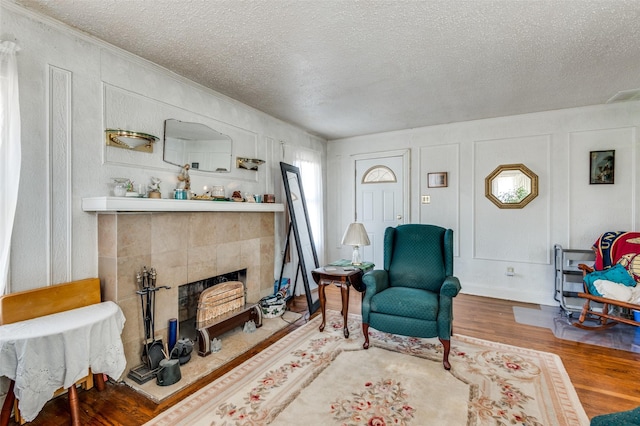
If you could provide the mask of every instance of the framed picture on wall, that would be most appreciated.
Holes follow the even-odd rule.
[[[590,151],[590,184],[614,184],[614,180],[615,150],[608,150],[604,151]]]
[[[447,172],[438,172],[434,173],[427,173],[427,182],[429,188],[446,187],[448,186]]]

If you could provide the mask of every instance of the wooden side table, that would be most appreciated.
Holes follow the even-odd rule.
[[[373,268],[373,264],[367,263],[365,267],[345,266],[339,266],[329,265],[312,270],[312,276],[319,287],[319,298],[322,315],[322,322],[319,329],[322,333],[326,324],[326,305],[325,286],[334,283],[339,286],[341,290],[341,294],[343,322],[343,330],[345,338],[349,337],[347,322],[349,299],[349,288],[352,286],[359,291],[363,290],[362,281],[362,277],[365,272]],[[333,264],[338,264],[342,261],[338,261]]]

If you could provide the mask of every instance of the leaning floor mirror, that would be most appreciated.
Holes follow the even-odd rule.
[[[296,276],[292,282],[295,287],[299,272],[302,277],[309,313],[314,313],[319,307],[319,300],[318,287],[311,275],[312,270],[319,267],[318,258],[313,238],[312,231],[302,185],[299,168],[286,163],[280,163],[290,220],[287,237],[287,247],[290,245],[292,231],[297,251],[298,265],[295,270]]]

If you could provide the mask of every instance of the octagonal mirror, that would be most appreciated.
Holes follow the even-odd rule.
[[[538,196],[538,176],[523,164],[508,164],[498,166],[494,171],[485,178],[485,196],[490,200],[498,207],[504,209],[521,209]]]

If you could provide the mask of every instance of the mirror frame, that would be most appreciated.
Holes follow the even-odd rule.
[[[293,284],[295,288],[298,275],[298,271],[301,271],[309,313],[311,316],[320,306],[318,291],[316,299],[313,301],[311,285],[317,286],[311,274],[312,270],[319,267],[319,263],[314,241],[301,179],[299,167],[294,166],[280,161],[280,166],[282,174],[288,209],[290,216],[290,221],[286,245],[288,248],[290,242],[291,230],[293,230],[298,256],[299,265],[296,269],[296,278]],[[296,194],[291,192],[290,180],[296,182],[298,187],[299,192],[298,196],[294,198]],[[303,241],[301,237],[308,238],[310,250],[310,253],[306,253],[304,249]],[[303,214],[297,216],[295,203],[300,203],[302,209],[297,210]],[[279,284],[282,282],[282,276],[280,276]],[[284,268],[284,258],[283,260],[283,270]]]
[[[512,164],[500,165],[491,173],[485,178],[485,196],[495,204],[498,208],[505,209],[521,209],[538,196],[538,176],[523,164],[517,163],[519,164]],[[494,179],[504,171],[519,171],[528,177],[531,181],[531,192],[518,203],[504,203],[492,193],[492,184]]]

